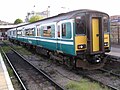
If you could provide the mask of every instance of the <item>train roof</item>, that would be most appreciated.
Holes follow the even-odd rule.
[[[53,21],[57,21],[61,20],[68,19],[72,18],[75,14],[83,12],[87,13],[87,12],[91,13],[89,12],[97,12],[101,13],[106,14],[106,13],[94,10],[84,9],[79,9],[81,10],[76,10],[65,13],[62,13],[52,17],[47,18],[34,22],[35,23],[41,21],[45,21],[45,20],[49,21],[47,20]],[[108,14],[107,13],[107,15],[108,15]]]
[[[19,27],[27,25],[35,24],[38,25],[36,24],[40,24],[43,23],[41,24],[45,23],[56,22],[62,20],[70,19],[73,18],[73,17],[75,14],[83,12],[88,13],[96,12],[104,14],[106,14],[108,17],[109,15],[103,12],[98,11],[94,10],[84,9],[79,9],[81,10],[76,10],[65,13],[58,14],[58,15],[47,18],[40,20],[39,20],[35,22],[22,25],[18,26]]]

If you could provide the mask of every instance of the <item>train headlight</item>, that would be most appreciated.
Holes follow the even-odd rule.
[[[104,46],[108,46],[108,42],[104,42]]]
[[[77,46],[78,49],[82,49],[86,48],[86,45],[85,44],[81,44]]]

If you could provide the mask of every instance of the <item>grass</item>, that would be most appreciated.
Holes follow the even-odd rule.
[[[81,79],[81,81],[80,82],[76,82],[72,81],[67,84],[66,86],[67,90],[111,90],[106,87],[101,87],[98,83],[92,82],[88,81],[90,80],[85,79]]]
[[[23,48],[22,46],[14,46],[14,49],[24,54],[28,55],[32,55],[33,54],[29,51],[25,49],[27,48]]]
[[[6,45],[3,45],[2,48],[4,51],[5,52],[9,52],[10,51],[10,47]],[[7,43],[9,41],[5,40],[3,42]],[[2,52],[2,51],[1,50],[1,52]]]
[[[10,76],[13,76],[14,74],[13,70],[10,68],[7,69]]]
[[[15,45],[14,48],[15,50],[19,50],[21,53],[25,53],[27,55],[31,55],[33,54],[21,46]],[[10,46],[3,46],[4,51],[7,52],[10,50],[9,47]],[[9,43],[9,41],[7,40],[5,40],[2,42]]]
[[[10,47],[6,46],[1,47],[3,48],[4,52],[6,52],[6,53],[10,51]]]

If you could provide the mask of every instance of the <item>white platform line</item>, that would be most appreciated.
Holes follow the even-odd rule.
[[[8,90],[14,90],[12,83],[10,78],[6,67],[1,54],[0,52],[0,62],[1,62],[4,73],[7,84]]]

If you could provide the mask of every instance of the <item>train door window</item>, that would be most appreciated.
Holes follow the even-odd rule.
[[[69,22],[65,22],[67,23],[63,23],[61,26],[63,27],[61,27],[62,31],[62,38],[70,39],[72,35],[71,34],[71,23]]]
[[[9,31],[9,35],[11,35],[11,31]]]
[[[15,36],[15,31],[13,31],[13,36]]]
[[[24,27],[22,31],[22,36],[25,36],[25,32]]]
[[[57,30],[58,34],[58,37],[60,37],[60,25],[58,25],[58,32]]]
[[[54,37],[55,37],[55,25],[51,25],[51,36]]]
[[[40,26],[37,26],[37,36],[40,36]]]
[[[11,37],[13,35],[11,30]]]
[[[62,24],[62,38],[66,37],[66,24]]]
[[[31,28],[30,30],[29,28],[30,36],[35,36],[35,28]]]
[[[40,36],[43,36],[43,32],[44,26],[41,26],[40,29]]]
[[[104,17],[103,19],[104,31],[104,32],[108,32],[108,17]]]
[[[77,16],[75,21],[76,23],[76,34],[85,34],[86,30],[85,15],[84,17],[84,15],[82,16]]]

